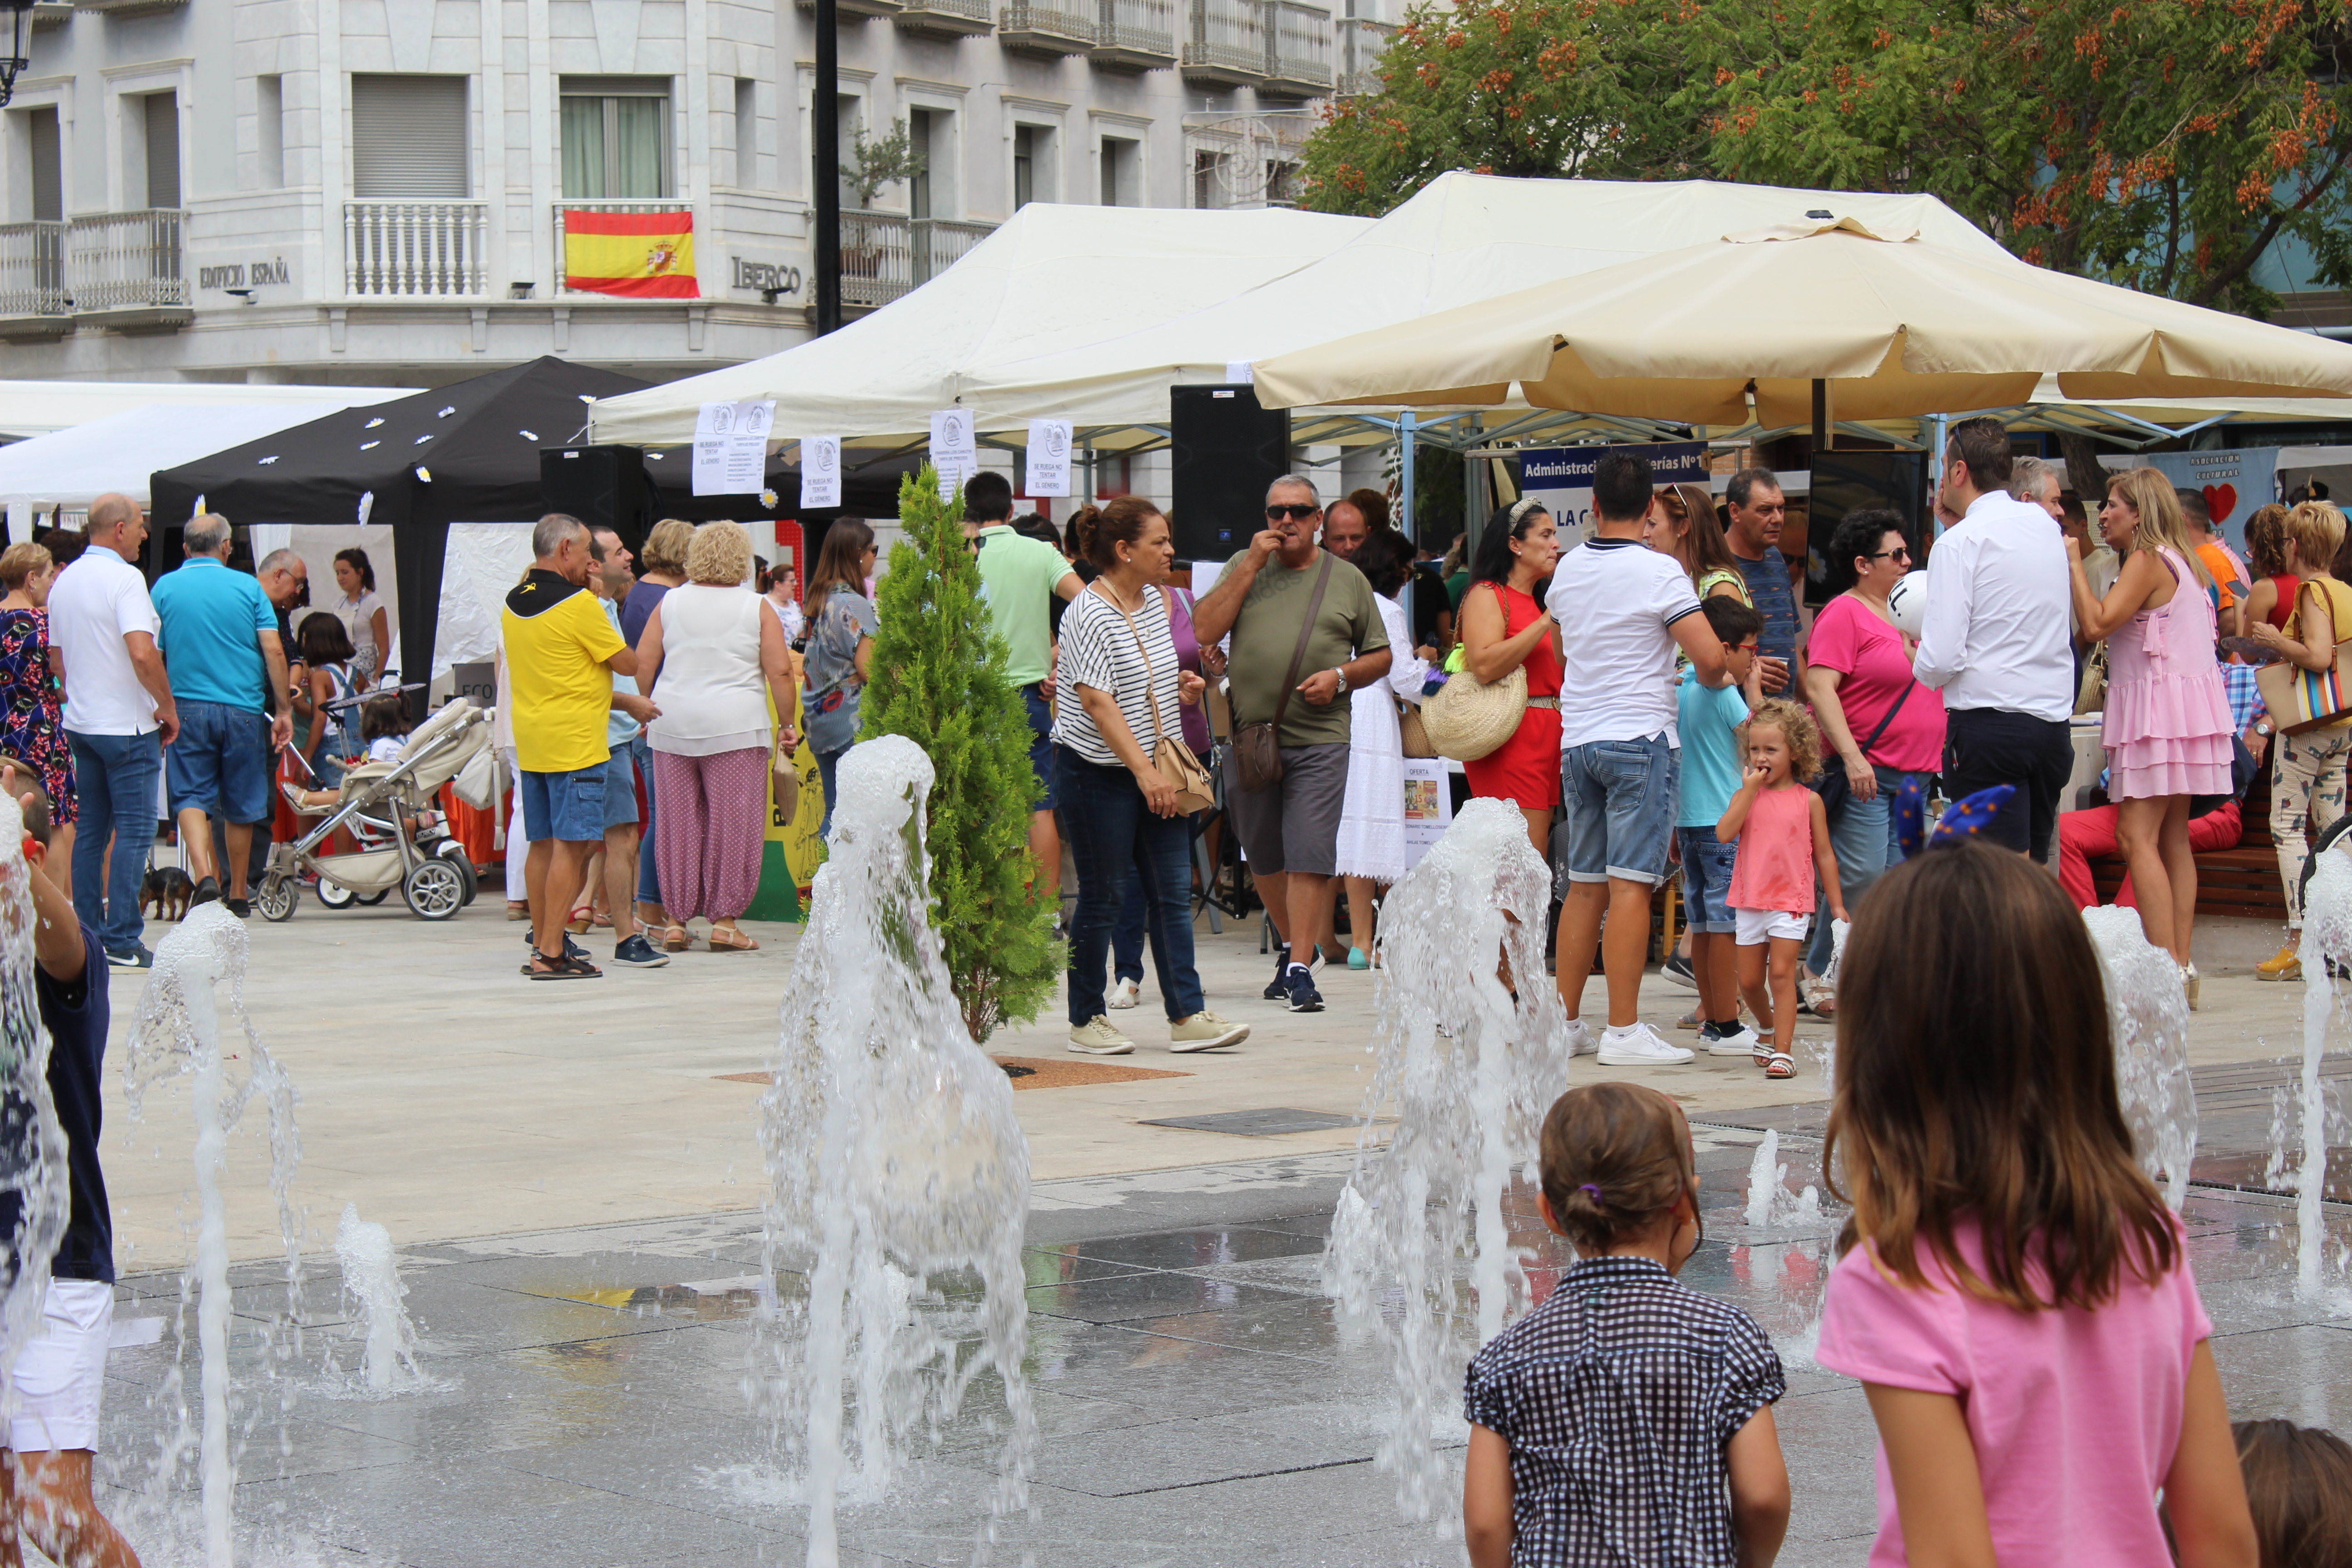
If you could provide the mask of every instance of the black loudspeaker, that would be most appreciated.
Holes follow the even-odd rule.
[[[1250,385],[1179,385],[1171,388],[1172,529],[1178,558],[1222,562],[1243,549],[1263,526],[1265,494],[1272,482],[1291,470],[1289,411],[1262,409]]]
[[[541,448],[543,510],[574,515],[593,529],[613,529],[633,551],[641,546],[653,521],[654,494],[646,478],[642,448],[619,444]]]
[[[1837,526],[1852,512],[1871,507],[1893,510],[1916,563],[1926,558],[1930,458],[1927,453],[1900,451],[1832,451],[1816,454],[1811,466],[1811,486],[1803,546],[1807,567],[1804,603],[1818,608],[1834,594],[1828,559],[1829,544]],[[1785,528],[1780,546],[1787,553],[1799,542]]]

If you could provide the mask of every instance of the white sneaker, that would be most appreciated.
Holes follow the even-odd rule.
[[[1069,1035],[1068,1048],[1075,1052],[1092,1055],[1119,1055],[1133,1052],[1134,1043],[1113,1027],[1103,1015],[1097,1014],[1086,1025],[1073,1027]]]
[[[1694,1051],[1671,1045],[1647,1025],[1638,1023],[1622,1031],[1604,1031],[1598,1046],[1597,1061],[1603,1066],[1652,1066],[1685,1064],[1694,1059]]]
[[[1760,1043],[1760,1037],[1743,1022],[1736,1032],[1710,1034],[1702,1031],[1702,1038],[1707,1041],[1707,1053],[1716,1056],[1750,1056]]]
[[[1109,994],[1106,1003],[1110,1010],[1128,1010],[1136,1007],[1139,995],[1139,985],[1135,980],[1122,979],[1118,982]]]
[[[1593,1053],[1598,1047],[1598,1038],[1591,1027],[1580,1019],[1570,1019],[1567,1026],[1570,1057],[1573,1057]]]

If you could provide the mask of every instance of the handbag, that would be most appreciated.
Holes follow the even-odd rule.
[[[1399,698],[1398,701],[1400,734],[1402,756],[1415,759],[1433,759],[1439,754],[1430,741],[1418,706]]]
[[[1273,721],[1244,724],[1236,730],[1232,743],[1239,784],[1243,791],[1257,795],[1276,785],[1284,774],[1277,735],[1287,704],[1297,681],[1298,673],[1336,557],[1326,552],[1309,598],[1296,648],[1281,688]]]
[[[2278,732],[2291,734],[2333,726],[2352,720],[2352,701],[2347,701],[2344,651],[2347,626],[2333,594],[2323,594],[2336,637],[2334,658],[2328,669],[2311,671],[2284,658],[2259,668],[2255,680],[2263,702]],[[2301,595],[2322,587],[2321,583],[2306,581],[2298,595],[2297,625],[2300,630]]]
[[[1465,762],[1482,759],[1505,745],[1517,731],[1528,705],[1528,679],[1523,663],[1493,682],[1482,682],[1466,669],[1466,647],[1458,645],[1445,661],[1449,679],[1422,705],[1422,726],[1433,753]]]
[[[773,826],[788,826],[796,819],[799,801],[800,784],[798,771],[791,754],[782,746],[780,728],[771,763],[773,806]]]
[[[1151,689],[1153,672],[1148,651],[1131,616],[1106,592],[1103,596],[1120,613],[1133,637],[1147,676],[1146,704],[1151,718],[1154,738],[1151,759],[1158,774],[1175,790],[1177,815],[1187,816],[1214,807],[1213,783],[1206,768],[1181,736],[1166,736],[1159,715],[1157,700]]]
[[[1809,786],[1822,798],[1828,821],[1837,822],[1851,797],[1851,787],[1843,766],[1824,765]],[[1868,752],[1881,737],[1919,682],[1916,679],[1902,692],[1858,749],[1867,762]]]

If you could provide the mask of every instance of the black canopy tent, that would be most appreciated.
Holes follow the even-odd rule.
[[[237,525],[358,523],[361,497],[373,494],[368,521],[393,527],[404,661],[412,679],[423,678],[431,668],[449,527],[455,521],[531,521],[543,513],[540,450],[582,438],[587,420],[584,398],[614,395],[649,384],[635,377],[544,356],[519,365],[387,403],[343,410],[151,477],[150,574],[173,563],[166,542],[194,512],[196,501]]]

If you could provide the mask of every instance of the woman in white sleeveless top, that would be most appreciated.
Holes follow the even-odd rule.
[[[778,735],[770,716],[772,700],[786,751],[797,744],[789,651],[779,622],[748,584],[753,560],[749,534],[739,523],[719,521],[696,528],[687,556],[686,583],[666,594],[647,622],[637,649],[639,691],[652,695],[658,676],[657,716],[647,728],[661,810],[656,818],[655,850],[663,904],[672,923],[663,934],[664,946],[677,952],[690,940],[683,923],[698,915],[709,919],[709,944],[713,952],[754,950],[759,945],[735,924],[757,891],[769,812],[768,774]]]

